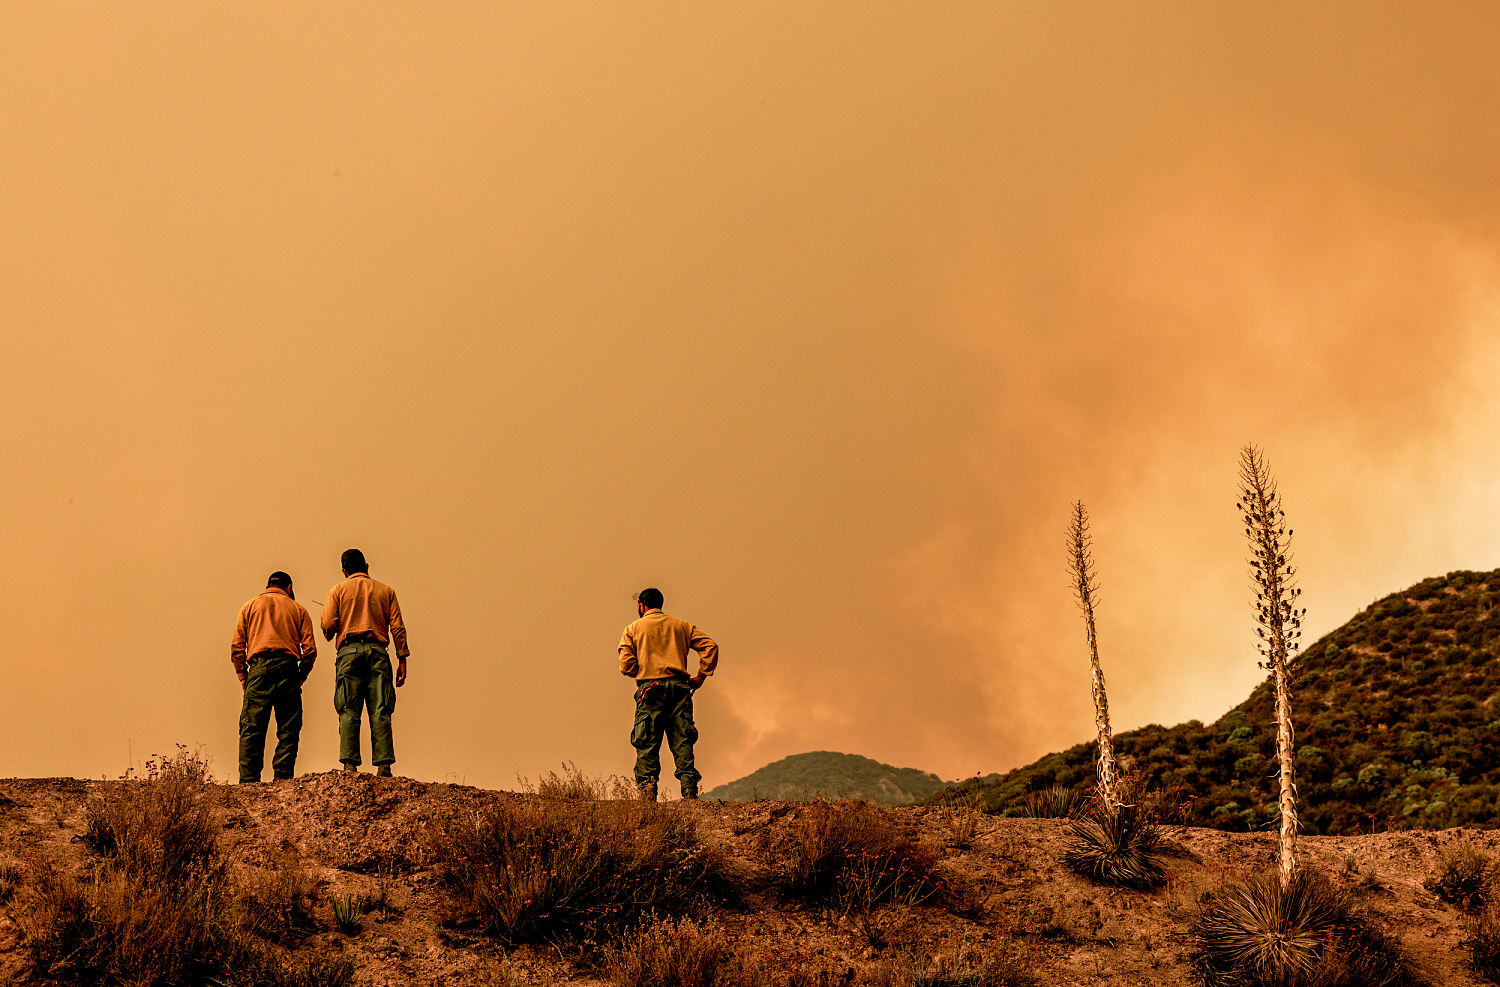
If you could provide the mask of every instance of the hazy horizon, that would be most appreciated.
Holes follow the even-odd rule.
[[[145,9],[63,4],[9,9],[0,47],[0,118],[12,139],[0,162],[0,402],[11,481],[1,522],[0,609],[12,653],[0,699],[0,776],[112,776],[182,742],[232,773],[240,695],[227,656],[234,614],[276,568],[290,572],[313,617],[352,545],[400,595],[413,653],[394,719],[398,774],[504,788],[568,761],[591,773],[629,772],[630,684],[618,674],[614,646],[644,584],[720,642],[721,668],[697,702],[705,789],[804,750],[844,751],[954,779],[1011,768],[1091,736],[1088,664],[1062,550],[1071,502],[1089,505],[1100,577],[1099,640],[1116,729],[1218,717],[1259,681],[1235,491],[1237,450],[1257,442],[1281,482],[1306,596],[1308,643],[1377,598],[1437,573],[1500,566],[1500,466],[1490,454],[1500,356],[1500,71],[1490,50],[1500,9],[1384,3],[1215,9],[1194,4],[917,7],[896,4],[382,9],[348,3],[214,7],[171,1]],[[331,647],[323,643],[306,694],[300,772],[337,766]]]

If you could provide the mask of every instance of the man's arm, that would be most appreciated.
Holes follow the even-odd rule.
[[[701,686],[706,678],[714,673],[718,660],[719,652],[718,645],[697,627],[692,626],[689,638],[689,647],[698,654],[698,672],[690,680],[695,686]]]
[[[325,640],[333,641],[339,629],[340,619],[338,607],[338,597],[335,589],[330,590],[325,600],[320,623],[325,636]]]
[[[298,620],[300,636],[299,672],[301,681],[305,681],[313,667],[317,656],[316,642],[313,633],[311,619],[305,608],[300,608],[300,615]]]
[[[397,653],[398,661],[395,673],[395,686],[402,687],[407,677],[407,661],[409,654],[407,635],[395,591],[389,588],[389,598],[387,610],[388,618],[389,635]]]
[[[639,671],[639,663],[635,644],[630,635],[628,626],[623,633],[618,646],[620,661],[620,670],[623,675],[634,679]]]
[[[242,606],[237,616],[231,642],[230,659],[243,690],[246,684],[246,655],[248,639],[248,613],[249,605]]]

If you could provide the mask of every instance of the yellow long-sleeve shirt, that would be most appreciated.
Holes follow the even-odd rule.
[[[623,675],[642,681],[688,676],[687,653],[690,649],[698,654],[698,674],[708,676],[713,674],[718,660],[718,644],[689,622],[666,614],[658,609],[652,609],[624,629],[619,645],[620,669]]]
[[[237,672],[245,672],[247,658],[265,651],[279,650],[289,652],[304,661],[316,661],[316,646],[309,614],[303,606],[291,599],[283,588],[269,586],[265,591],[243,605],[238,614],[231,642],[231,662]]]
[[[365,573],[356,573],[332,587],[325,601],[321,622],[326,639],[333,640],[337,636],[336,647],[341,647],[347,637],[354,633],[370,634],[382,644],[394,643],[397,658],[406,658],[409,654],[407,635],[395,592],[390,586],[372,579]]]

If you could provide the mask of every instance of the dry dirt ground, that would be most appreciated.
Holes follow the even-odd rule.
[[[1190,928],[1204,894],[1273,860],[1273,836],[1188,829],[1178,835],[1192,856],[1172,862],[1172,880],[1150,895],[1091,886],[1060,864],[1065,821],[992,818],[968,809],[915,808],[885,810],[916,823],[923,841],[942,854],[942,875],[967,893],[963,915],[935,907],[888,905],[874,912],[873,925],[754,893],[736,907],[717,909],[711,921],[736,947],[779,967],[799,967],[830,984],[857,984],[891,951],[978,956],[1003,947],[1024,953],[1042,984],[1192,985]],[[266,867],[294,852],[317,881],[318,930],[295,947],[297,952],[351,958],[362,985],[602,983],[599,973],[581,972],[554,950],[526,947],[511,951],[442,925],[453,899],[422,855],[425,835],[445,817],[517,795],[451,785],[326,773],[265,785],[215,788],[222,803],[222,847],[238,869]],[[1424,888],[1445,849],[1466,842],[1490,854],[1500,849],[1500,832],[1447,830],[1301,839],[1300,858],[1354,886],[1368,909],[1402,940],[1433,985],[1479,984],[1467,970],[1463,914]],[[48,857],[80,870],[89,866],[91,853],[79,840],[89,794],[132,782],[26,779],[0,781],[0,867],[27,863]],[[774,868],[776,839],[808,808],[796,802],[665,804],[662,811],[692,813],[704,841],[720,844],[750,876]],[[16,910],[25,906],[24,886],[0,911],[0,983],[24,983],[24,954]],[[382,882],[392,908],[370,914],[354,936],[336,932],[330,900],[340,894],[376,895]],[[410,862],[408,872],[394,874],[380,865],[393,858]]]

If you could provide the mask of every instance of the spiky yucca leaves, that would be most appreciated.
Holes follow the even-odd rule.
[[[1270,671],[1274,686],[1280,790],[1279,864],[1282,883],[1287,885],[1295,869],[1295,840],[1298,826],[1294,772],[1294,735],[1291,714],[1290,659],[1300,645],[1301,625],[1306,611],[1294,606],[1302,591],[1294,585],[1296,571],[1291,562],[1290,542],[1293,531],[1287,528],[1279,491],[1262,452],[1251,444],[1241,451],[1240,466],[1241,499],[1236,506],[1242,512],[1251,551],[1250,571],[1257,593],[1255,608],[1262,667]]]
[[[1098,652],[1094,612],[1094,600],[1098,587],[1091,548],[1092,539],[1089,530],[1088,514],[1083,503],[1079,501],[1073,505],[1073,514],[1068,535],[1069,562],[1076,602],[1084,618],[1092,676],[1092,690],[1095,707],[1098,736],[1097,772],[1099,795],[1107,805],[1119,805],[1118,788],[1118,774],[1113,748],[1105,683]]]
[[[1164,859],[1178,851],[1151,813],[1137,804],[1109,804],[1101,799],[1092,815],[1072,820],[1064,852],[1064,861],[1075,872],[1097,883],[1140,890],[1152,890],[1166,881]]]
[[[1420,983],[1396,940],[1374,926],[1354,907],[1350,895],[1316,871],[1299,870],[1284,884],[1279,872],[1264,872],[1223,891],[1206,905],[1192,932],[1197,940],[1196,966],[1208,987],[1395,987]]]

